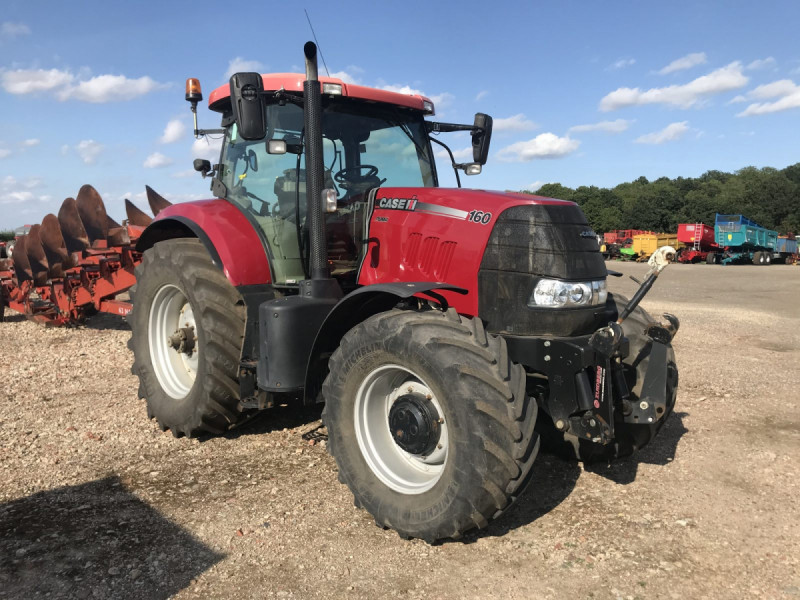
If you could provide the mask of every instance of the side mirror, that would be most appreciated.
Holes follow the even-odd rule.
[[[230,79],[230,92],[233,116],[237,125],[239,137],[246,140],[259,140],[265,137],[267,128],[266,115],[266,106],[263,95],[263,80],[259,73],[236,73]]]
[[[202,173],[203,177],[205,178],[211,170],[211,164],[209,160],[203,159],[198,158],[193,161],[193,167],[195,171]]]
[[[493,120],[491,116],[483,113],[476,113],[474,121],[474,129],[472,135],[473,158],[475,163],[483,166],[487,161],[491,138]]]

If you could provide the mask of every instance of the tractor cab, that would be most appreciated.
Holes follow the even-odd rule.
[[[376,190],[382,186],[394,188],[429,188],[439,186],[429,133],[433,131],[472,131],[480,136],[475,163],[452,165],[468,174],[480,173],[480,165],[485,163],[491,130],[491,119],[486,115],[476,116],[476,125],[458,125],[426,122],[424,117],[435,113],[429,98],[347,84],[338,78],[321,78],[321,123],[325,235],[329,271],[345,292],[356,288],[359,265],[363,262],[369,217]],[[223,144],[219,163],[212,172],[209,162],[200,160],[197,169],[213,175],[211,191],[239,207],[260,235],[269,256],[273,286],[292,287],[310,277],[310,233],[306,184],[308,141],[304,119],[303,83],[306,75],[245,73],[232,76],[231,84],[213,90],[208,107],[222,115],[222,124]],[[194,108],[202,96],[198,83],[192,79],[187,82],[187,98]],[[197,135],[213,132],[194,128]]]
[[[433,187],[436,183],[435,167],[421,111],[405,110],[357,101],[347,101],[334,97],[324,104],[322,123],[324,164],[324,190],[332,190],[334,212],[325,212],[328,258],[333,276],[346,288],[354,285],[358,264],[363,256],[370,191],[383,185],[415,187]],[[268,129],[263,139],[247,140],[242,137],[235,121],[225,128],[223,148],[216,176],[220,184],[215,188],[244,211],[262,234],[271,253],[276,285],[291,285],[307,278],[308,236],[306,224],[306,172],[302,107],[293,104],[276,102],[266,106]]]

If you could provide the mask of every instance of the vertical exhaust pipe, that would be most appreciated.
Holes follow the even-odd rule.
[[[304,84],[304,109],[307,212],[310,225],[310,254],[309,263],[311,280],[330,279],[330,274],[327,259],[325,223],[321,197],[324,180],[324,169],[321,125],[322,109],[320,84],[318,80],[317,46],[309,40],[304,46],[306,77]]]

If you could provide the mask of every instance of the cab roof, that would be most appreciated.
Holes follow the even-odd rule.
[[[342,79],[327,77],[318,77],[321,84],[331,83],[340,85],[342,89],[342,96],[404,107],[422,111],[426,111],[426,103],[433,108],[433,104],[429,98],[418,94],[405,94],[369,87],[346,83]],[[262,74],[263,85],[265,91],[277,91],[283,88],[288,92],[303,92],[303,84],[306,79],[305,75],[296,73],[279,73],[275,74]],[[228,84],[216,88],[210,95],[208,101],[209,109],[219,112],[224,112],[230,108],[230,88]],[[428,114],[434,114],[431,110]]]

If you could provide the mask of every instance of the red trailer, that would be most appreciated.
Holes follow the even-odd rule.
[[[719,251],[720,247],[715,242],[715,238],[714,227],[706,225],[700,222],[692,224],[679,224],[677,236],[678,241],[686,245],[679,253],[677,258],[679,262],[686,263],[693,263],[706,261],[709,253]]]
[[[627,229],[629,230],[616,230],[604,233],[604,242],[607,244],[618,244],[623,247],[629,247],[632,243],[634,235],[647,234],[653,234],[654,231]],[[713,228],[712,230],[712,237],[713,235]]]

